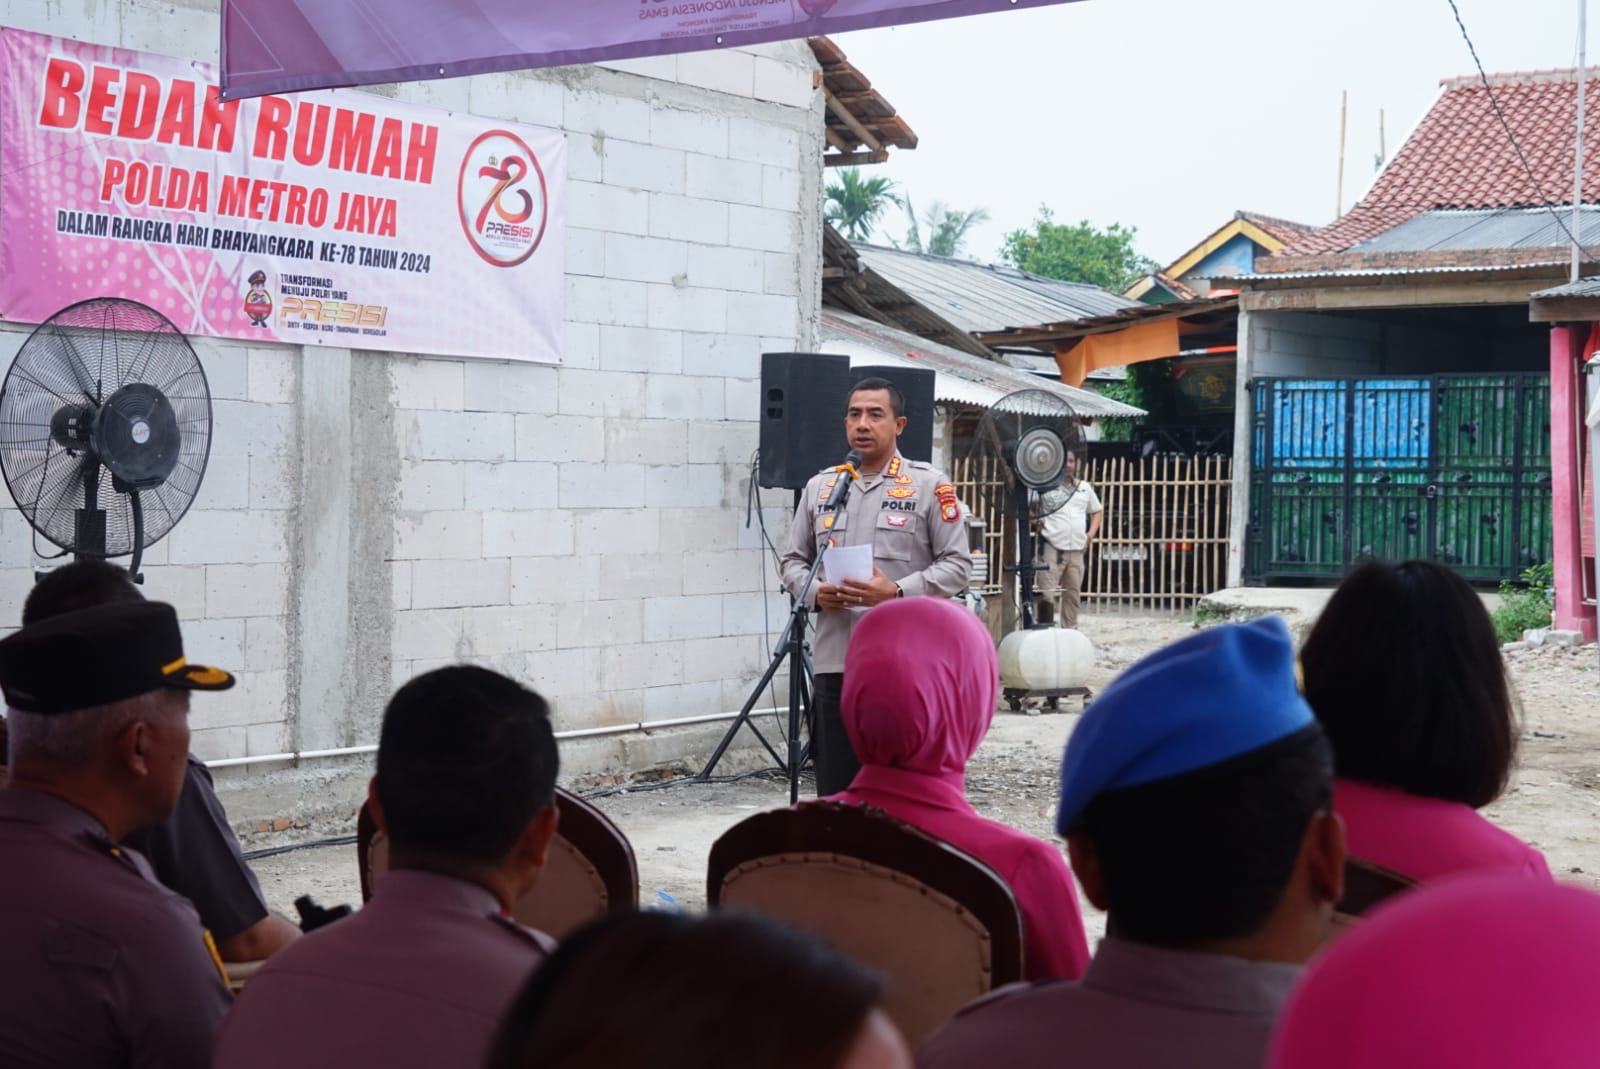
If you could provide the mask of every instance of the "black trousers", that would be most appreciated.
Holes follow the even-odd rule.
[[[819,673],[814,675],[811,733],[811,752],[816,775],[818,797],[844,791],[850,784],[861,766],[843,726],[840,711],[843,673]]]

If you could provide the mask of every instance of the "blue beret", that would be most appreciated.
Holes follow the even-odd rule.
[[[1248,623],[1213,627],[1152,653],[1125,670],[1090,706],[1071,735],[1063,757],[1061,797],[1057,821],[1058,834],[1067,835],[1093,797],[1105,791],[1145,784],[1201,769],[1266,746],[1314,723],[1313,713],[1298,690],[1293,642],[1281,618],[1265,617]]]

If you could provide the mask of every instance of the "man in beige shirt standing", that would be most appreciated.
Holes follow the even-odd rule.
[[[1085,556],[1088,545],[1102,528],[1104,508],[1092,485],[1076,475],[1078,461],[1074,452],[1067,451],[1061,486],[1040,495],[1034,505],[1035,514],[1041,516],[1040,529],[1043,535],[1043,569],[1038,573],[1037,592],[1041,598],[1057,600],[1057,621],[1060,627],[1076,629]]]
[[[861,454],[856,481],[843,508],[832,510],[826,506],[840,476],[829,468],[812,477],[803,492],[781,563],[781,579],[791,595],[798,597],[820,546],[873,546],[872,578],[829,585],[820,574],[805,595],[807,607],[819,611],[813,651],[814,681],[810,742],[820,797],[848,788],[860,766],[842,725],[839,709],[846,649],[854,624],[870,607],[892,598],[925,595],[953,597],[965,590],[972,567],[966,533],[951,481],[929,464],[903,458],[896,443],[906,424],[902,392],[888,380],[869,377],[858,382],[847,400],[845,427],[849,448]]]

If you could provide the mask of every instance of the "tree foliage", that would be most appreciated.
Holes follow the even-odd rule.
[[[937,200],[923,213],[920,225],[909,195],[900,199],[908,217],[908,231],[903,247],[911,251],[944,257],[954,257],[959,255],[972,228],[988,220],[990,215],[984,207],[978,207],[964,211],[952,208]],[[922,237],[924,225],[927,232],[926,243]]]
[[[838,182],[828,182],[824,194],[824,217],[851,240],[864,240],[870,236],[886,207],[903,203],[895,191],[895,181],[883,176],[862,177],[857,167],[840,169]]]
[[[1074,225],[1056,223],[1049,208],[1042,205],[1031,229],[1012,231],[1005,236],[1001,254],[1003,260],[1024,270],[1047,277],[1090,284],[1120,292],[1142,276],[1156,269],[1155,263],[1134,250],[1136,228],[1114,223],[1102,231],[1086,220]]]

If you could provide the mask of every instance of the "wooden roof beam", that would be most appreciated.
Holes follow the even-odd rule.
[[[881,150],[868,152],[838,153],[824,156],[824,164],[829,167],[846,166],[853,166],[883,163],[888,159],[888,152]]]
[[[884,151],[884,146],[838,99],[825,85],[824,94],[828,111],[837,118],[868,147],[879,152]]]

